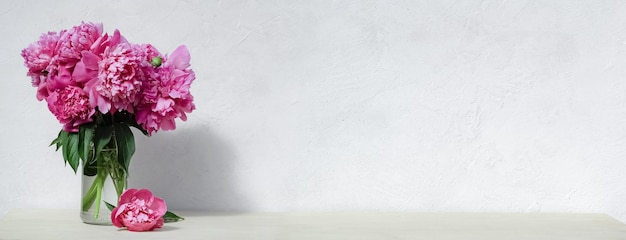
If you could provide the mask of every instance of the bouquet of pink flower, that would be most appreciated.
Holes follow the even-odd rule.
[[[21,52],[33,84],[37,89],[37,99],[46,101],[49,109],[63,126],[58,136],[51,144],[62,149],[63,157],[75,172],[82,160],[84,176],[95,176],[95,180],[82,199],[83,211],[88,211],[95,202],[96,206],[94,217],[98,217],[103,186],[106,179],[110,177],[115,186],[118,197],[125,189],[130,160],[135,150],[134,137],[129,127],[135,127],[148,136],[160,130],[172,130],[176,128],[175,119],[179,118],[186,121],[186,114],[194,111],[193,97],[190,92],[190,86],[196,76],[190,68],[190,54],[184,45],[179,47],[169,55],[164,55],[150,44],[136,44],[128,42],[116,29],[112,35],[104,33],[102,24],[83,23],[68,30],[44,33],[39,39]]]

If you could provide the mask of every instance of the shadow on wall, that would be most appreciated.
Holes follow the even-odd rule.
[[[169,209],[176,210],[204,210],[216,212],[243,212],[248,210],[248,205],[246,199],[237,190],[236,180],[234,174],[236,164],[234,154],[231,147],[212,133],[208,127],[198,127],[191,129],[179,129],[167,132],[159,132],[150,137],[146,137],[139,133],[135,133],[136,145],[136,151],[131,163],[130,169],[129,186],[133,188],[149,188],[152,192],[166,201]]]

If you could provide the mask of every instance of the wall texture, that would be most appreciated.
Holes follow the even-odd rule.
[[[43,32],[69,28],[83,21],[103,22],[107,33],[117,28],[132,42],[153,44],[163,52],[171,52],[179,43],[188,45],[197,79],[192,88],[197,107],[186,122],[179,122],[177,131],[160,132],[149,139],[137,134],[137,151],[131,166],[131,187],[148,187],[167,201],[171,209],[200,209],[218,211],[357,210],[426,211],[603,212],[626,222],[626,14],[626,2],[619,1],[162,1],[1,1],[0,6],[0,73],[0,112],[2,116],[0,148],[0,215],[19,207],[77,208],[79,204],[79,177],[63,164],[62,155],[47,145],[61,128],[44,103],[36,100],[19,52]]]

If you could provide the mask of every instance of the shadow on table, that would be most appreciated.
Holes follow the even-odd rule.
[[[174,231],[180,229],[177,227],[173,226],[172,227],[170,223],[167,223],[165,224],[160,228],[155,231],[160,232]]]
[[[136,132],[136,151],[131,163],[129,182],[129,186],[135,188],[148,188],[156,195],[162,197],[168,205],[168,209],[177,210],[196,210],[214,212],[244,212],[248,210],[248,204],[245,198],[238,190],[234,173],[237,160],[230,145],[211,132],[210,127],[198,127],[190,129],[181,129],[165,132],[161,131],[148,138]]]

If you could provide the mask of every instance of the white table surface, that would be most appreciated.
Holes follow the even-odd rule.
[[[168,223],[162,228],[152,232],[131,232],[110,226],[96,226],[82,223],[77,210],[31,209],[14,209],[0,220],[0,239],[234,239],[253,239],[257,240],[272,239],[356,239],[360,240],[379,239],[427,239],[448,240],[457,239],[470,240],[474,239],[487,240],[492,239],[505,240],[510,239],[557,240],[561,239],[574,240],[580,239],[597,240],[626,240],[626,225],[604,214],[534,213],[413,213],[391,212],[320,212],[258,213],[229,214],[178,212],[185,217],[185,221],[174,223]]]

